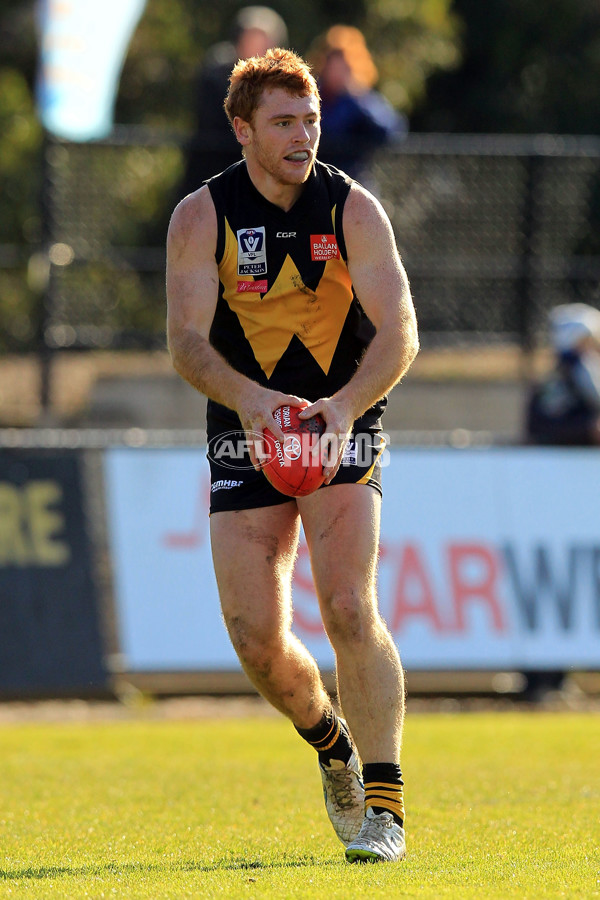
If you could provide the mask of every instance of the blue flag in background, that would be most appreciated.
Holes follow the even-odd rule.
[[[41,42],[40,65],[37,93],[39,115],[45,128],[58,137],[73,141],[85,141],[106,137],[112,129],[114,105],[121,71],[129,42],[145,6],[145,0],[41,0],[40,9]]]

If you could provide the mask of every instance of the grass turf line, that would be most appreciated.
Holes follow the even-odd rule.
[[[182,722],[142,720],[110,723],[5,725],[0,731],[0,897],[65,898],[93,897],[156,898],[212,897],[313,898],[348,900],[355,897],[486,898],[600,897],[600,786],[596,775],[600,735],[600,719],[588,713],[474,713],[446,715],[413,715],[407,719],[403,765],[406,778],[408,859],[399,865],[349,866],[326,818],[315,756],[283,718]]]

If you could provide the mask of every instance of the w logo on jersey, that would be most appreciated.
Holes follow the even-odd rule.
[[[238,251],[238,275],[263,275],[267,273],[266,259],[265,236],[265,226],[253,229],[242,229],[237,231]]]

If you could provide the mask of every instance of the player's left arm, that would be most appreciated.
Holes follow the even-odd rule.
[[[355,420],[386,394],[406,373],[418,351],[417,323],[407,275],[398,252],[391,224],[379,201],[359,185],[353,184],[344,208],[343,223],[349,271],[357,297],[376,331],[354,374],[344,387],[329,398],[322,398],[300,414],[304,418],[319,412],[325,419],[328,433],[336,435],[340,441],[337,464],[326,467],[327,481],[331,480],[340,464],[343,448]]]

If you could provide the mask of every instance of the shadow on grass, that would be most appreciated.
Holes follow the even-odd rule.
[[[0,881],[38,880],[67,877],[139,874],[161,874],[195,872],[207,873],[219,871],[247,871],[289,869],[316,866],[334,866],[345,862],[344,858],[327,860],[317,859],[310,856],[295,859],[291,858],[271,861],[232,859],[227,859],[210,863],[204,863],[191,861],[171,864],[133,863],[128,864],[108,863],[104,865],[66,866],[49,866],[29,867],[18,869],[0,869]]]

